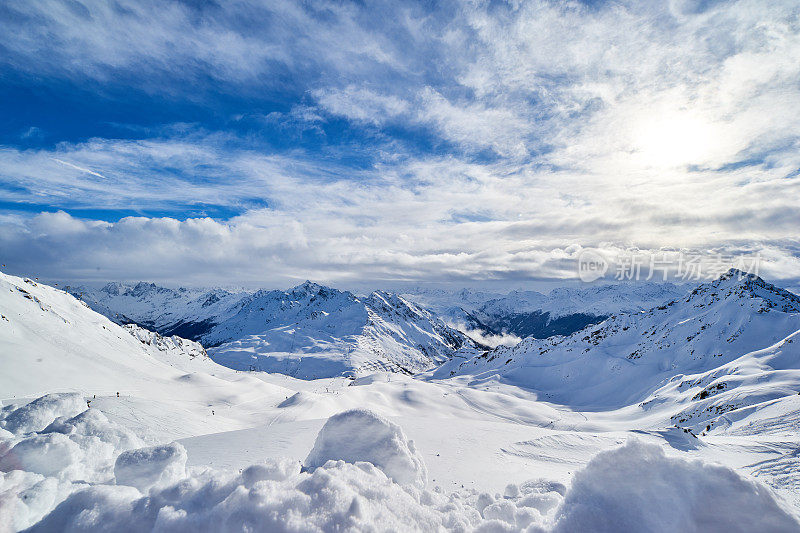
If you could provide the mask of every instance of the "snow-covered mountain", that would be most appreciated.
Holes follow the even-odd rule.
[[[684,296],[643,312],[614,315],[601,323],[572,334],[544,339],[528,338],[512,348],[502,347],[459,364],[453,363],[443,366],[436,375],[468,375],[479,381],[497,379],[539,391],[541,399],[592,410],[619,407],[640,403],[645,406],[668,400],[681,407],[675,423],[704,423],[714,416],[767,400],[797,393],[800,388],[800,351],[795,339],[800,328],[800,297],[768,283],[756,276],[732,270],[716,280],[699,286]]]
[[[399,296],[379,291],[364,297],[308,282],[288,290],[260,290],[253,293],[238,293],[217,289],[210,291],[166,288],[144,283],[129,286],[110,284],[99,290],[75,289],[70,290],[96,310],[120,323],[134,322],[165,334],[180,334],[201,342],[215,361],[235,369],[279,372],[303,378],[329,377],[351,372],[382,370],[411,373],[429,369],[449,359],[458,349],[473,350],[473,343],[468,337],[446,325],[427,310]]]
[[[216,288],[211,290],[186,288],[172,289],[158,286],[152,283],[140,282],[134,285],[126,285],[119,283],[110,283],[99,289],[88,287],[64,287],[67,291],[88,304],[93,309],[120,324],[135,323],[165,335],[178,335],[182,337],[197,340],[212,327],[235,314],[237,305],[250,295],[243,291],[231,291]]]
[[[685,293],[685,288],[671,283],[637,282],[581,287],[563,287],[555,288],[546,295],[533,291],[512,291],[505,296],[488,301],[478,309],[482,312],[488,314],[546,312],[554,319],[580,313],[590,315],[601,316],[645,310],[679,296]]]
[[[0,529],[12,531],[115,530],[364,530],[378,528],[405,530],[599,531],[696,529],[798,531],[800,477],[797,458],[800,417],[798,332],[734,359],[719,355],[720,365],[696,363],[688,373],[675,368],[640,401],[611,410],[603,409],[603,400],[582,410],[543,401],[547,394],[511,385],[496,357],[475,359],[484,364],[482,375],[447,379],[379,373],[357,379],[298,380],[284,375],[233,371],[207,358],[198,343],[114,323],[65,292],[32,281],[0,274]],[[682,325],[688,316],[703,335],[744,324],[748,327],[728,344],[738,351],[778,337],[796,325],[798,299],[755,278],[719,280],[662,309],[632,315],[649,350],[628,365],[668,359],[670,351],[651,330],[656,323]],[[594,376],[632,390],[635,376],[623,373]],[[591,380],[586,375],[566,386],[576,398]],[[384,314],[400,305],[387,297],[370,305]],[[610,354],[621,337],[611,334],[597,343]],[[727,337],[709,336],[707,344],[725,345]],[[732,317],[753,317],[731,324]]]
[[[681,296],[686,288],[670,283],[643,282],[639,283],[623,283],[582,287],[569,287],[557,288],[547,294],[534,291],[512,291],[506,294],[496,292],[467,290],[449,291],[438,289],[414,289],[407,292],[404,296],[429,308],[449,322],[468,332],[475,331],[483,335],[511,334],[521,338],[531,336],[542,338],[558,335],[568,335],[589,325],[598,323],[613,314],[636,312],[647,309]]]
[[[0,375],[0,390],[4,399],[26,397],[55,392],[78,392],[93,404],[107,404],[111,410],[126,412],[135,406],[180,435],[202,430],[206,418],[210,413],[208,405],[231,405],[254,400],[266,401],[285,397],[283,390],[214,363],[198,343],[177,337],[165,337],[134,325],[121,326],[94,311],[68,293],[34,281],[0,273],[0,352],[2,356],[2,371]]]

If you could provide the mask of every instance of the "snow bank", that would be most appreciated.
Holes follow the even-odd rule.
[[[119,455],[115,462],[114,473],[117,484],[133,486],[144,492],[148,489],[155,486],[163,486],[178,481],[186,476],[187,453],[183,446],[177,443],[172,443],[166,445],[143,448],[127,451]]]
[[[79,393],[55,393],[43,396],[11,412],[0,424],[5,429],[13,433],[24,433],[42,430],[58,416],[73,416],[85,410],[87,406],[86,402]]]
[[[300,463],[292,460],[283,458],[274,460],[267,463],[253,465],[247,468],[242,471],[242,480],[246,488],[251,489],[258,481],[284,481],[295,475],[300,474]]]
[[[306,466],[312,468],[321,466],[330,460],[342,460],[352,463],[363,461],[371,463],[380,469],[388,476],[399,484],[411,484],[421,487],[427,482],[427,471],[422,457],[418,454],[413,441],[407,439],[401,427],[371,411],[363,409],[356,409],[343,412],[329,418],[321,430],[312,449],[305,462]]]
[[[101,442],[107,443],[117,450],[126,450],[141,446],[142,442],[133,432],[111,421],[98,409],[87,409],[71,418],[63,416],[58,417],[44,429],[42,433],[57,433],[87,437],[94,437]]]
[[[368,463],[353,464],[332,461],[310,473],[295,473],[287,480],[260,480],[248,489],[241,475],[209,470],[195,475],[173,486],[150,492],[149,497],[143,497],[135,490],[117,486],[97,486],[72,494],[30,531],[99,530],[139,532],[156,530],[165,531],[231,532],[252,531],[362,531],[366,530],[433,531],[444,529],[465,530],[479,523],[480,517],[473,510],[472,521],[464,521],[470,510],[463,503],[451,505],[448,498],[403,487],[389,480],[384,473]]]
[[[669,457],[657,446],[631,441],[624,447],[598,454],[583,471],[577,473],[559,511],[555,530],[561,532],[593,530],[598,532],[639,531],[662,532],[687,531],[726,531],[795,532],[800,530],[800,523],[784,511],[766,487],[743,478],[727,467]]]
[[[6,427],[0,436],[0,525],[10,524],[13,529],[22,529],[37,521],[71,493],[87,487],[87,483],[112,483],[114,478],[113,469],[116,457],[125,450],[141,447],[144,443],[129,430],[111,421],[98,409],[87,409],[84,399],[78,394],[51,394],[39,398],[25,405],[4,411],[7,415],[1,423]]]
[[[465,489],[450,494],[422,488],[423,464],[399,427],[367,411],[350,411],[332,417],[321,431],[308,462],[314,470],[302,471],[296,461],[270,459],[240,471],[185,468],[186,452],[177,444],[127,450],[121,448],[138,442],[106,417],[92,410],[68,417],[60,414],[42,432],[0,436],[0,523],[13,530],[50,531],[360,531],[364,530],[479,531],[732,531],[784,532],[800,530],[800,523],[783,510],[767,488],[743,478],[728,468],[666,456],[660,447],[632,442],[619,449],[597,455],[583,471],[577,473],[570,488],[544,479],[509,485],[501,496]],[[334,458],[348,454],[348,461]]]

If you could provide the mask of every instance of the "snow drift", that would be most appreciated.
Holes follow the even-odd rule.
[[[468,489],[445,495],[439,488],[426,488],[415,476],[410,483],[396,483],[394,476],[420,475],[413,448],[396,425],[366,411],[350,411],[332,417],[320,433],[309,463],[324,464],[304,473],[295,462],[272,459],[237,472],[205,468],[184,470],[185,451],[177,444],[128,450],[137,440],[93,408],[66,419],[71,407],[64,403],[51,412],[56,418],[43,430],[5,432],[0,438],[0,522],[13,530],[48,531],[282,531],[391,530],[514,531],[529,528],[536,531],[748,531],[781,532],[798,531],[800,523],[783,509],[770,490],[723,467],[669,457],[657,446],[631,442],[619,449],[599,454],[575,477],[571,488],[542,479],[508,487],[503,495],[481,493]],[[17,451],[22,444],[46,465],[29,470]],[[55,434],[59,445],[69,442],[69,453],[49,454]],[[344,451],[342,438],[348,430],[353,447]],[[25,406],[3,414],[5,421]],[[331,458],[347,452],[348,461]]]
[[[153,487],[168,485],[185,477],[187,456],[185,448],[177,443],[130,450],[120,454],[115,461],[114,474],[117,484],[133,486],[144,492]]]
[[[367,461],[373,464],[398,483],[424,486],[427,480],[427,471],[422,457],[418,454],[413,441],[408,440],[399,426],[371,411],[363,409],[355,409],[331,416],[321,430],[306,461],[308,467],[320,467],[330,460],[343,460],[349,462]]]
[[[591,460],[583,471],[577,473],[557,515],[556,532],[585,531],[647,531],[652,532],[699,531],[760,531],[765,532],[796,531],[800,524],[782,509],[769,490],[762,485],[743,478],[727,467],[669,457],[659,447],[631,441],[625,447],[599,454]]]

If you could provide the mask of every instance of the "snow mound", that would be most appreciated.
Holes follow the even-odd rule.
[[[136,448],[142,445],[141,441],[131,430],[110,421],[99,409],[87,409],[70,419],[65,416],[58,417],[44,429],[41,433],[59,433],[67,435],[76,435],[88,437],[94,437],[101,441],[121,450]]]
[[[206,532],[229,531],[426,531],[471,529],[481,519],[477,513],[458,501],[452,504],[447,497],[400,486],[388,479],[384,473],[366,462],[356,465],[340,462],[330,462],[311,473],[297,473],[285,481],[267,480],[257,481],[249,490],[244,484],[242,476],[211,470],[196,475],[170,487],[152,491],[145,498],[129,487],[111,486],[96,486],[74,493],[31,529],[32,532],[67,531],[189,531]]]
[[[114,478],[113,469],[116,457],[125,450],[142,446],[143,442],[129,430],[110,420],[98,409],[87,409],[82,396],[75,394],[49,394],[11,411],[3,422],[17,433],[3,432],[0,436],[0,524],[9,525],[9,530],[21,530],[35,523],[72,493],[87,487],[90,483],[112,483]]]
[[[131,487],[108,485],[87,486],[73,493],[33,527],[30,531],[94,530],[136,531],[351,531],[372,530],[419,531],[587,531],[600,532],[637,531],[668,532],[677,531],[757,531],[772,532],[797,531],[800,523],[783,511],[768,489],[742,478],[728,468],[666,457],[659,447],[632,442],[619,449],[599,454],[577,475],[569,491],[561,484],[539,480],[508,487],[505,497],[467,490],[450,494],[395,483],[373,464],[330,461],[311,472],[301,472],[284,462],[270,460],[240,474],[211,469],[199,471],[173,485],[154,489],[145,497]],[[253,473],[268,473],[263,480]]]
[[[356,409],[340,413],[329,418],[318,435],[313,448],[305,461],[306,466],[312,468],[321,466],[330,460],[342,460],[352,463],[365,461],[371,463],[380,469],[397,483],[424,486],[427,481],[427,471],[423,459],[417,451],[413,442],[406,437],[400,426],[371,411],[363,409]]]
[[[24,439],[16,444],[0,458],[0,471],[22,470],[48,476],[56,476],[65,471],[71,466],[80,464],[85,457],[85,450],[78,444],[65,435],[57,433],[44,435],[34,435]]]
[[[25,405],[14,410],[0,423],[4,429],[13,433],[19,434],[42,430],[58,416],[73,416],[85,410],[87,406],[86,402],[79,393],[53,393],[40,397]]]
[[[243,484],[249,489],[260,481],[284,481],[300,473],[300,463],[289,459],[284,458],[269,461],[262,464],[253,465],[243,470],[242,475]]]
[[[577,473],[558,513],[556,531],[594,531],[598,532],[639,531],[662,532],[685,531],[741,531],[782,532],[799,531],[800,523],[781,508],[771,492],[764,486],[743,478],[727,467],[668,457],[660,447],[633,441],[620,448],[599,454],[592,459],[583,471]]]
[[[741,531],[786,532],[800,530],[800,522],[783,509],[769,488],[741,477],[729,468],[667,456],[660,447],[632,441],[623,447],[596,455],[583,471],[576,473],[570,487],[543,478],[507,487],[501,496],[465,489],[448,494],[424,488],[424,467],[413,446],[396,425],[368,411],[349,411],[331,417],[324,427],[306,464],[318,466],[304,473],[297,462],[274,458],[240,471],[198,468],[186,470],[186,451],[177,443],[125,451],[124,447],[143,444],[95,408],[67,418],[71,408],[68,403],[53,412],[55,417],[43,431],[15,435],[8,433],[0,435],[0,522],[7,530],[54,531],[351,531],[374,530],[417,531],[664,531]]]
[[[117,484],[133,486],[144,492],[155,486],[164,486],[184,478],[186,474],[187,453],[183,446],[174,442],[169,444],[132,450],[123,453],[118,456],[114,467],[114,473]]]

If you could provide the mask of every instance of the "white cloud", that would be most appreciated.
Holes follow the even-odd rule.
[[[387,138],[363,149],[372,163],[354,169],[297,149],[277,154],[239,147],[233,135],[192,129],[145,140],[96,139],[39,150],[0,149],[4,200],[65,207],[167,210],[178,203],[224,205],[246,213],[229,220],[130,218],[111,224],[80,221],[64,214],[0,220],[0,242],[16,268],[74,277],[165,279],[179,274],[205,281],[283,279],[507,279],[575,277],[571,244],[614,252],[623,249],[762,250],[775,277],[797,277],[800,122],[795,119],[800,105],[800,35],[794,3],[747,0],[712,4],[616,2],[590,8],[577,3],[535,1],[508,5],[468,3],[442,17],[384,6],[393,27],[368,27],[356,6],[324,5],[316,15],[291,3],[270,5],[284,22],[260,31],[232,27],[227,17],[254,7],[237,1],[230,12],[194,12],[177,4],[166,7],[159,17],[148,17],[143,4],[122,15],[107,5],[91,7],[91,17],[60,2],[32,6],[52,40],[32,28],[22,35],[0,32],[11,59],[51,75],[107,80],[126,69],[140,74],[190,71],[200,65],[218,79],[255,82],[248,90],[263,90],[282,67],[307,83],[307,100],[272,120],[298,120],[318,129],[330,114],[376,129],[397,125],[429,130],[437,147],[426,154],[407,146],[417,139]],[[246,209],[251,199],[264,200],[269,209]],[[457,146],[453,151],[438,148],[438,140]],[[170,92],[154,83],[147,90]]]
[[[487,333],[481,330],[468,328],[464,323],[457,324],[448,324],[449,326],[462,332],[477,342],[483,345],[491,348],[495,348],[499,346],[514,346],[519,343],[522,339],[514,334],[507,333],[495,334]]]
[[[533,124],[512,110],[501,106],[488,106],[477,103],[453,103],[430,87],[426,87],[421,93],[422,104],[416,120],[423,123],[430,122],[439,130],[443,137],[470,150],[490,148],[502,156],[521,159],[529,154],[526,145],[527,138],[532,133]]]
[[[351,85],[341,90],[326,89],[314,91],[314,95],[320,106],[333,115],[338,115],[351,120],[370,123],[377,125],[402,115],[408,111],[409,107],[408,103],[392,95],[383,95],[362,87],[356,87]]]

